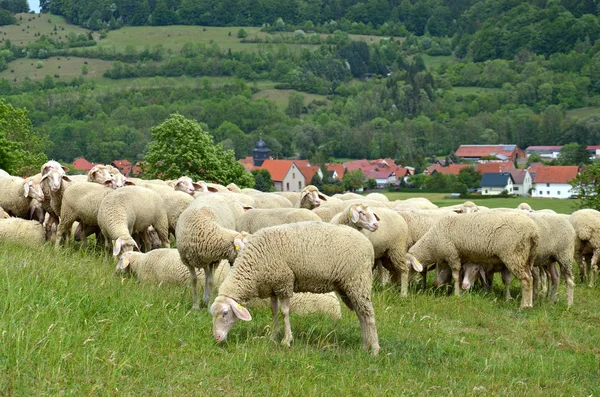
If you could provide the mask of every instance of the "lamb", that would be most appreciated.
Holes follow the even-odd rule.
[[[197,289],[197,275],[195,269],[203,268],[206,276],[203,299],[206,304],[210,302],[213,284],[213,272],[221,259],[225,259],[232,263],[235,259],[237,254],[245,245],[244,241],[247,235],[235,231],[238,218],[243,214],[244,208],[237,202],[225,196],[218,194],[199,196],[183,211],[178,220],[176,231],[177,248],[180,254],[182,262],[188,267],[191,279],[193,303],[193,308],[199,311],[199,305]]]
[[[521,308],[532,308],[532,280],[531,269],[539,239],[538,229],[534,221],[521,211],[501,213],[486,212],[466,214],[460,216],[443,218],[436,224],[414,245],[408,251],[407,260],[412,262],[418,259],[425,265],[440,263],[449,265],[452,270],[452,275],[454,282],[454,291],[455,295],[460,295],[460,278],[461,262],[470,262],[491,265],[502,263],[521,281],[522,289],[522,297]]]
[[[482,280],[485,292],[489,292],[493,284],[493,277],[495,273],[500,272],[501,274],[505,289],[505,300],[507,301],[511,299],[510,286],[512,279],[512,274],[508,268],[503,264],[487,265],[467,263],[462,266],[461,274],[463,291],[471,288],[471,287],[480,276]],[[451,269],[445,265],[439,268],[439,271],[436,271],[436,281],[438,284],[449,282],[452,277]]]
[[[318,222],[303,222],[262,229],[250,238],[244,252],[236,259],[233,269],[225,279],[210,310],[213,317],[213,334],[218,343],[226,340],[229,331],[238,318],[246,322],[252,319],[248,310],[239,303],[256,297],[263,298],[270,297],[274,322],[272,338],[276,338],[279,330],[278,309],[280,304],[284,319],[284,337],[281,344],[289,346],[293,340],[289,317],[290,299],[295,292],[308,292],[321,293],[336,291],[348,307],[356,312],[361,326],[363,345],[364,350],[371,350],[373,355],[378,355],[379,347],[373,307],[371,302],[372,268],[374,253],[372,245],[364,235],[351,228]]]
[[[589,281],[589,287],[593,286],[595,277],[598,270],[598,260],[600,257],[600,212],[592,209],[582,209],[572,213],[569,220],[576,232],[575,253],[575,257],[579,265],[580,275],[582,282]]]
[[[45,230],[42,224],[36,221],[22,219],[20,218],[8,218],[6,219],[0,219],[0,242],[13,242],[23,244],[34,247],[42,245],[46,241]]]
[[[331,223],[348,226],[362,232],[374,246],[375,259],[381,259],[383,265],[391,274],[392,282],[400,282],[401,288],[400,295],[405,298],[408,294],[408,282],[409,270],[407,266],[406,258],[408,227],[401,215],[391,209],[383,208],[377,208],[375,213],[367,205],[358,204],[351,204],[342,212],[332,219]],[[413,261],[414,270],[419,272],[424,269],[417,262]]]
[[[277,225],[307,221],[319,221],[321,220],[318,215],[308,209],[298,208],[276,208],[272,209],[253,209],[245,213],[239,218],[236,230],[241,231],[245,231],[252,234],[263,228]]]
[[[168,232],[168,221],[162,198],[158,193],[146,188],[135,186],[125,186],[109,193],[101,200],[98,212],[98,222],[106,243],[113,242],[113,256],[139,247],[132,237],[132,233],[144,233],[149,226],[153,226],[157,233],[164,248],[169,247]]]
[[[41,202],[45,198],[38,181],[34,178],[25,179],[18,177],[0,177],[0,206],[8,213],[12,216],[23,218],[28,218],[30,211],[31,201],[35,199]]]

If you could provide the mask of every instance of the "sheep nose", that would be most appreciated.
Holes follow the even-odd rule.
[[[440,286],[440,282],[436,280],[433,282],[434,287],[436,287],[436,288]]]
[[[470,284],[468,283],[463,283],[462,285],[462,289],[464,290],[468,290],[470,286]]]

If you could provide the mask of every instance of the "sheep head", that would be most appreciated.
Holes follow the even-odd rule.
[[[220,295],[214,301],[210,308],[210,312],[213,317],[213,336],[217,342],[222,342],[226,340],[229,331],[238,319],[245,321],[251,321],[252,318],[248,310],[233,299],[232,298]]]
[[[132,252],[124,252],[121,256],[116,266],[116,272],[117,274],[122,273],[127,273],[130,271],[131,253]]]
[[[303,208],[312,209],[320,206],[322,200],[326,201],[328,199],[323,194],[319,192],[318,188],[313,185],[307,185],[300,193],[300,207]]]
[[[44,175],[52,169],[56,170],[60,172],[62,171],[62,174],[64,174],[68,171],[69,171],[67,167],[62,166],[61,164],[56,161],[52,160],[51,160],[47,162],[41,167],[41,172],[42,176]]]
[[[45,181],[49,184],[50,190],[56,192],[60,190],[62,186],[62,181],[71,182],[71,179],[65,175],[63,170],[59,170],[52,168],[47,171],[41,178],[40,183]]]
[[[369,207],[363,204],[354,204],[349,207],[348,214],[350,221],[359,229],[366,229],[372,232],[375,232],[379,226],[378,222],[380,219]]]
[[[139,247],[133,238],[129,237],[122,238],[120,237],[113,241],[113,256],[117,256],[125,252],[134,251],[132,250],[140,251]]]
[[[201,192],[205,193],[209,191],[208,187],[206,183],[202,181],[199,183],[193,181],[190,177],[182,176],[176,182],[174,186],[174,190],[181,191],[188,194],[193,195],[197,192]]]

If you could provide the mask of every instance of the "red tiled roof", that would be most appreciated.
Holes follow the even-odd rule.
[[[588,147],[587,145],[587,150],[600,150],[600,145],[589,145]]]
[[[471,165],[469,164],[451,164],[447,167],[443,167],[439,164],[435,164],[427,168],[428,171],[430,175],[435,171],[436,172],[443,174],[447,174],[458,175],[461,169],[471,167]]]
[[[480,157],[496,155],[503,155],[509,158],[517,149],[517,145],[461,145],[454,154],[458,157]]]
[[[120,170],[120,171],[123,175],[128,176],[130,172],[132,167],[132,163],[125,159],[121,160],[114,160],[111,164]]]
[[[390,177],[391,177],[394,172],[389,170],[381,171],[370,170],[370,171],[365,172],[365,175],[366,179],[386,179]]]
[[[345,169],[343,165],[338,163],[328,163],[330,164],[326,164],[327,170],[330,171],[334,171],[337,173],[338,177],[340,180],[343,179],[344,173],[345,173]]]
[[[347,171],[353,171],[359,169],[363,170],[363,172],[376,168],[376,167],[372,165],[365,159],[361,159],[343,163],[343,165]]]
[[[515,184],[523,184],[526,175],[528,171],[524,169],[515,169],[510,171],[510,173],[513,178]]]
[[[304,176],[306,181],[305,180],[305,185],[309,185],[312,178],[319,170],[319,166],[302,166],[298,164],[296,160],[294,160],[298,168]]]
[[[541,162],[534,162],[533,164],[532,162],[528,168],[530,171],[531,172],[535,172],[537,169],[538,168],[543,166],[544,164]]]
[[[84,158],[77,158],[72,164],[74,169],[79,170],[88,171],[92,168],[93,168],[95,164],[90,162]]]
[[[507,172],[511,171],[515,169],[514,162],[489,162],[487,163],[482,163],[476,164],[476,168],[481,174],[488,173],[494,173]]]
[[[577,176],[578,172],[578,166],[545,166],[537,168],[534,183],[559,183],[566,184]]]
[[[264,169],[268,170],[271,175],[272,181],[282,182],[294,162],[294,160],[273,160],[269,159],[264,161],[262,165],[259,169]]]
[[[293,160],[297,167],[306,167],[310,166],[310,164],[308,160],[304,159],[299,159],[301,160]]]

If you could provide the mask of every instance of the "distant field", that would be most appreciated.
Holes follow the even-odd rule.
[[[436,68],[440,66],[441,64],[445,62],[450,63],[456,60],[453,56],[432,56],[424,54],[420,54],[423,59],[428,70],[429,69]]]
[[[600,115],[600,107],[583,107],[585,108],[574,109],[567,111],[567,116],[571,117],[580,118],[584,118],[595,115]]]
[[[270,100],[275,102],[279,108],[284,109],[288,106],[288,99],[290,94],[294,92],[299,92],[299,91],[283,89],[266,89],[253,95],[253,99],[257,99],[262,98]],[[322,95],[312,94],[301,92],[300,93],[305,96],[304,103],[306,106],[311,102],[316,99],[323,100],[329,103],[330,101],[326,99],[326,97]]]
[[[45,60],[24,58],[20,58],[8,64],[8,68],[0,73],[0,78],[5,78],[12,82],[17,79],[16,83],[21,83],[27,76],[33,81],[43,80],[46,75],[54,76],[59,75],[58,79],[67,80],[80,76],[82,72],[81,68],[87,61],[88,74],[83,77],[87,79],[95,79],[102,78],[104,72],[112,67],[112,61],[105,61],[97,59],[92,59],[72,57],[52,57]],[[36,65],[38,61],[43,62],[43,67],[38,69]]]
[[[27,45],[30,42],[37,40],[42,34],[56,41],[66,41],[66,35],[71,32],[78,34],[87,34],[88,30],[74,25],[68,24],[63,17],[54,15],[44,14],[30,14],[25,13],[16,15],[19,25],[14,25],[0,26],[0,44],[9,39],[14,44],[21,46]],[[55,25],[57,28],[56,35],[53,34]],[[41,34],[37,37],[33,35],[39,33]]]
[[[476,204],[492,208],[504,207],[507,208],[516,208],[520,203],[525,202],[529,204],[534,210],[551,209],[559,213],[569,214],[576,210],[575,206],[578,200],[572,200],[533,198],[528,198],[517,197],[513,198],[469,199]],[[390,200],[404,200],[413,197],[423,197],[428,199],[433,203],[441,207],[449,206],[465,202],[467,200],[458,198],[454,199],[447,199],[443,197],[450,195],[447,193],[414,193],[394,192],[392,193],[385,193]]]
[[[355,34],[348,34],[349,38],[354,41],[364,41],[371,44],[379,43],[380,40],[386,38],[390,38],[390,36],[361,35]],[[293,36],[295,32],[279,32],[271,33],[259,31],[247,37],[255,37],[259,38],[264,39],[268,37],[281,36]],[[405,40],[405,37],[393,37],[394,41],[401,42]],[[318,35],[323,39],[332,35],[322,33]],[[307,35],[314,34],[309,32]],[[249,28],[243,28],[248,31]]]

